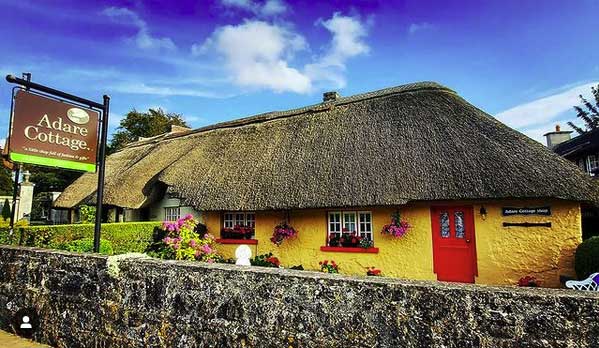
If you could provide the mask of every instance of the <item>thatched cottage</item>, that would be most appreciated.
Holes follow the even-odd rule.
[[[558,286],[560,274],[572,275],[573,253],[581,238],[580,202],[595,202],[599,196],[595,184],[573,164],[470,104],[453,91],[436,83],[423,82],[347,97],[327,92],[322,103],[288,111],[268,113],[192,130],[178,131],[139,141],[108,157],[106,175],[105,204],[126,221],[174,219],[188,212],[194,213],[222,243],[221,249],[228,257],[239,244],[250,244],[256,254],[272,252],[287,266],[300,264],[309,269],[317,269],[319,260],[334,259],[345,273],[364,274],[366,266],[376,266],[387,276],[494,284],[514,284],[522,276],[533,275],[551,286]],[[94,174],[85,174],[63,192],[55,204],[59,207],[72,208],[93,200],[96,181]],[[270,241],[274,227],[284,220],[299,231],[298,236],[277,246]],[[411,226],[401,238],[380,233],[396,213]],[[370,242],[360,246],[340,242],[340,238],[352,233]],[[245,226],[254,233],[250,239],[240,240],[233,230],[236,225]]]

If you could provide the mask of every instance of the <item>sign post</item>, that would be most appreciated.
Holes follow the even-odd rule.
[[[98,178],[95,227],[94,232],[94,251],[99,252],[105,167],[105,154],[108,124],[110,98],[104,94],[102,104],[23,79],[8,75],[6,81],[26,87],[24,89],[16,87],[13,91],[13,108],[11,112],[10,130],[8,144],[8,159],[16,163],[26,163],[89,172],[98,172]]]
[[[102,212],[103,193],[105,172],[105,156],[107,137],[110,97],[104,94],[103,99],[103,105],[102,114],[103,112],[101,131],[101,136],[99,145],[100,147],[99,151],[97,191],[96,212],[94,231],[94,252],[99,252],[100,248],[100,236]]]

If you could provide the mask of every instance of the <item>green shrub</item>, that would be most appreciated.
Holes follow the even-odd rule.
[[[595,236],[588,239],[582,242],[578,247],[576,251],[575,258],[575,270],[577,275],[579,279],[584,279],[588,277],[591,273],[599,272],[599,236]]]
[[[75,240],[70,242],[66,244],[64,249],[68,251],[75,252],[93,252],[93,248],[94,240],[93,238],[85,238],[83,239]],[[113,255],[113,250],[112,243],[109,241],[104,239],[100,239],[100,248],[99,253],[107,255]]]
[[[5,199],[2,209],[1,215],[4,220],[9,219],[11,216],[11,208],[8,199]]]
[[[88,238],[93,240],[94,230],[94,224],[70,224],[68,225],[56,225],[34,226],[22,227],[17,230],[12,242],[14,244],[44,248],[61,249],[65,249],[67,244],[73,241]],[[110,223],[102,224],[101,233],[101,238],[111,242],[114,254],[119,254],[135,252],[143,253],[152,243],[152,237],[155,228],[160,226],[161,222],[140,222]]]
[[[79,207],[79,209],[80,223],[85,224],[95,223],[96,213],[96,207],[87,205],[83,205]]]

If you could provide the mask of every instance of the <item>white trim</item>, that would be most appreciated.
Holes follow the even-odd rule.
[[[164,207],[164,211],[165,221],[175,221],[179,219],[181,217],[180,206],[173,206],[169,207]],[[172,211],[176,209],[176,214]]]
[[[342,219],[342,212],[340,211],[332,211],[327,213],[327,236],[329,236],[334,233],[340,235],[342,232],[342,228],[343,224]],[[331,228],[331,215],[336,214],[338,214],[339,219],[338,222],[332,222],[339,227],[339,231],[331,231],[330,226]]]
[[[338,211],[331,211],[327,212],[327,239],[333,234],[341,235],[345,226],[345,215],[353,214],[355,218],[354,222],[355,226],[355,231],[347,231],[350,232],[355,232],[359,237],[363,233],[370,237],[370,241],[374,241],[374,235],[373,230],[374,226],[373,217],[372,211],[360,210],[340,210]],[[362,231],[360,224],[360,214],[368,214],[370,217],[370,221],[365,223],[370,224],[370,231]],[[338,214],[339,218],[339,222],[331,222],[331,215]],[[331,231],[331,224],[333,223],[339,227],[339,231]]]
[[[370,211],[358,211],[357,214],[358,218],[357,220],[358,228],[358,232],[361,237],[362,233],[367,234],[370,236],[370,240],[373,240],[373,235],[374,237],[373,230],[373,221],[372,212]],[[370,221],[364,223],[366,223],[370,225],[370,231],[362,231],[361,227],[360,214],[368,214],[370,217]]]
[[[221,227],[228,228],[234,228],[237,224],[238,220],[239,221],[243,222],[239,225],[242,227],[250,227],[255,228],[256,216],[255,212],[251,211],[224,211],[223,214],[223,226]],[[248,226],[248,215],[253,215],[253,226]],[[237,219],[238,215],[242,215],[241,221]],[[227,219],[227,215],[230,215],[230,219]],[[227,226],[228,221],[230,224],[230,226]]]

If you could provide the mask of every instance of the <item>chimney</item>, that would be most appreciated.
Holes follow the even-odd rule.
[[[546,137],[547,147],[551,149],[552,149],[557,145],[571,139],[571,135],[572,131],[561,131],[561,127],[558,125],[555,126],[555,131],[553,132],[549,132],[543,135]]]
[[[323,93],[323,102],[327,102],[334,101],[340,98],[341,97],[339,93],[335,91],[331,91]]]

